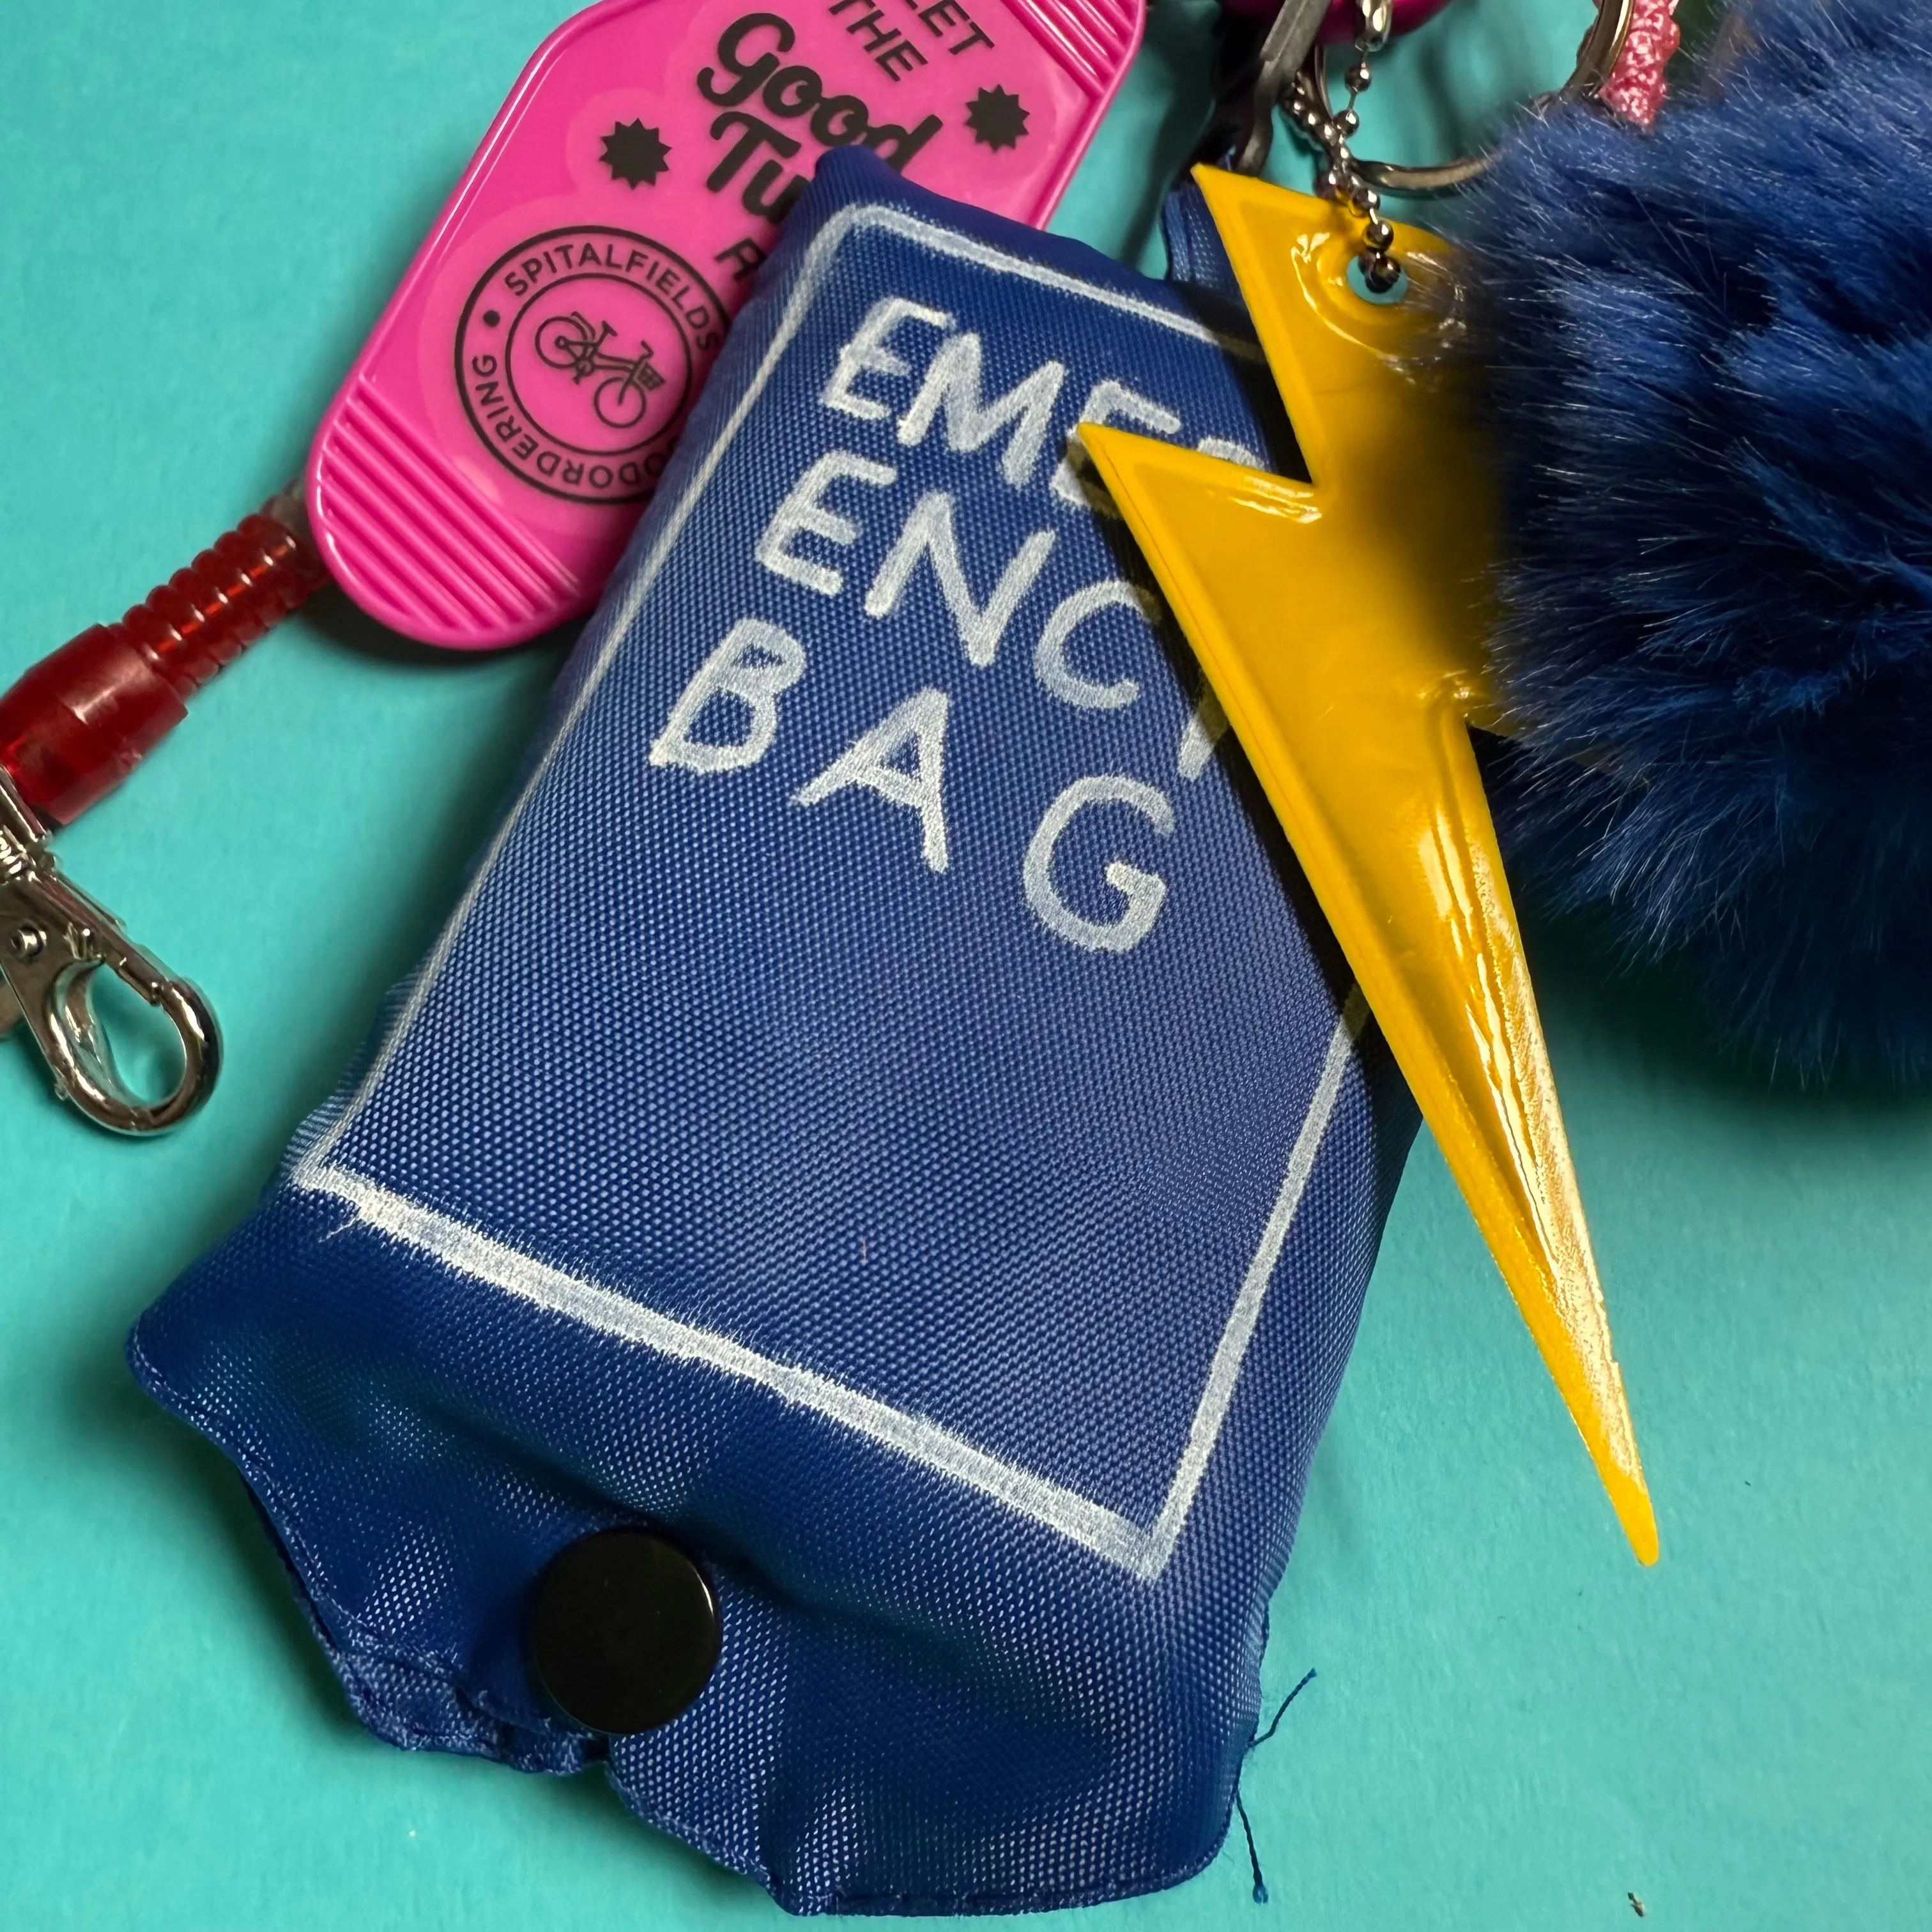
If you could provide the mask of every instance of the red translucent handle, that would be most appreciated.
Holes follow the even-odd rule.
[[[44,820],[68,824],[114,788],[186,715],[186,702],[226,664],[329,580],[326,568],[310,540],[298,500],[284,495],[272,500],[112,625],[92,627],[33,666],[0,699],[0,760],[24,799]]]

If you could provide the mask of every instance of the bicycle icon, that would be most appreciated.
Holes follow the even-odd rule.
[[[592,393],[593,407],[599,420],[612,429],[630,429],[642,419],[648,406],[648,392],[663,386],[665,377],[653,364],[653,350],[648,343],[640,344],[640,352],[634,360],[604,352],[603,345],[617,333],[608,322],[594,326],[580,312],[550,317],[538,325],[533,337],[537,355],[548,367],[571,371],[572,383],[580,385],[598,375],[604,376]]]

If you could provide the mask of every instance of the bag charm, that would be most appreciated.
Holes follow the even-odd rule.
[[[213,1014],[201,995],[136,951],[92,900],[84,919],[37,886],[53,876],[46,828],[70,823],[120,782],[183,718],[194,692],[334,576],[372,616],[418,640],[489,649],[528,638],[589,610],[664,468],[730,320],[820,154],[863,146],[901,172],[1026,222],[1044,222],[1074,171],[1139,44],[1142,0],[884,0],[759,8],[748,0],[606,0],[559,28],[532,57],[319,430],[304,494],[292,485],[112,626],[95,626],[33,667],[0,698],[0,1035],[25,1012],[62,1096],[97,1124],[135,1134],[175,1125],[208,1099],[220,1064]],[[104,964],[164,1013],[179,1034],[183,1067],[172,1094],[151,1102],[122,1081],[86,990]]]
[[[1456,256],[1438,238],[1385,218],[1382,189],[1442,189],[1480,176],[1486,155],[1418,170],[1358,159],[1348,143],[1387,19],[1364,0],[1347,109],[1331,110],[1315,7],[1286,0],[1254,100],[1286,92],[1292,124],[1323,153],[1320,200],[1210,168],[1196,176],[1286,403],[1311,482],[1266,478],[1111,428],[1081,432],[1241,740],[1573,1417],[1639,1560],[1655,1561],[1658,1535],[1524,953],[1469,728],[1498,725],[1487,672],[1490,489],[1458,368],[1466,324]],[[1564,94],[1587,98],[1618,83],[1627,99],[1647,102],[1658,37],[1675,33],[1667,5],[1647,43],[1630,46],[1631,0],[1604,0]],[[1251,167],[1266,156],[1265,116],[1235,152]]]
[[[185,717],[187,702],[234,658],[328,580],[308,537],[298,500],[285,494],[272,500],[112,625],[93,626],[28,669],[0,698],[0,1036],[22,1020],[54,1076],[56,1093],[94,1124],[130,1135],[154,1132],[178,1124],[208,1099],[221,1064],[215,1016],[202,994],[130,944],[110,914],[58,877],[49,828],[70,824],[110,792]],[[154,1100],[134,1091],[122,1076],[93,1006],[92,987],[100,970],[110,970],[170,1022],[178,1040],[182,1064],[172,1092]]]
[[[1766,0],[1735,15],[1702,91],[1679,98],[1645,140],[1584,115],[1557,115],[1519,134],[1472,206],[1473,328],[1496,440],[1504,536],[1496,674],[1515,741],[1498,768],[1498,816],[1522,890],[1555,910],[1598,909],[1628,957],[1688,958],[1723,1040],[1776,1068],[1922,1082],[1932,1070],[1932,316],[1924,213],[1932,193],[1932,16],[1892,0]]]
[[[1379,305],[1356,293],[1357,223],[1331,202],[1205,169],[1197,174],[1268,358],[1311,480],[1293,482],[1112,428],[1083,427],[1082,439],[1130,525],[1258,775],[1575,1420],[1639,1559],[1654,1562],[1658,1538],[1526,962],[1468,727],[1493,722],[1484,664],[1489,618],[1480,586],[1489,543],[1486,484],[1448,364],[1459,328],[1454,259],[1436,237],[1374,218],[1367,244],[1378,260],[1398,245],[1412,284],[1407,300]]]
[[[309,464],[308,506],[330,571],[367,612],[411,638],[460,649],[494,649],[530,638],[589,610],[662,475],[729,322],[821,154],[862,146],[908,177],[1026,224],[1043,223],[1070,178],[1140,41],[1142,0],[605,0],[560,27],[534,56],[323,420]]]

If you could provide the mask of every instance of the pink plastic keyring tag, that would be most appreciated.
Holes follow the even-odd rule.
[[[463,649],[515,644],[590,608],[670,458],[695,395],[784,215],[827,148],[862,142],[912,180],[1013,218],[1043,222],[1064,188],[1138,44],[1144,0],[604,0],[561,26],[533,56],[322,422],[310,458],[308,506],[328,568],[365,611],[413,638]]]

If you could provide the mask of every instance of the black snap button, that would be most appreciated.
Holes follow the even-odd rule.
[[[592,1730],[614,1735],[641,1732],[667,1724],[689,1706],[706,1687],[719,1655],[720,1631],[717,1602],[706,1579],[688,1557],[661,1538],[641,1529],[619,1528],[593,1534],[567,1546],[550,1562],[538,1580],[527,1628],[530,1658],[544,1690],[566,1716]]]

